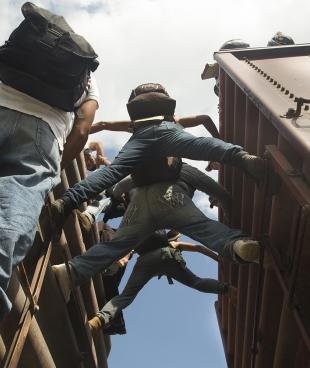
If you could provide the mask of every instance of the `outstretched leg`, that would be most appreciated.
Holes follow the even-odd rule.
[[[205,278],[201,278],[196,275],[192,272],[186,267],[184,267],[178,262],[172,259],[167,266],[166,274],[170,277],[183,284],[198,291],[207,293],[222,294],[226,293],[228,289],[228,283],[222,283],[215,279]]]
[[[101,326],[99,326],[96,317],[89,321],[90,326],[96,329],[99,327],[110,324],[115,317],[124,309],[131,304],[139,292],[144,286],[154,275],[151,269],[142,265],[141,266],[138,261],[135,266],[123,291],[117,296],[113,298],[101,309],[97,315],[101,322]],[[98,326],[97,328],[95,327],[93,326]]]

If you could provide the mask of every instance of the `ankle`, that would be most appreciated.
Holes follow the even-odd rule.
[[[69,216],[69,215],[72,211],[74,208],[71,201],[68,197],[64,196],[59,200],[62,201],[63,206],[63,210],[64,216],[65,218]]]

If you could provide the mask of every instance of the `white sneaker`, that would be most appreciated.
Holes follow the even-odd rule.
[[[66,265],[63,263],[64,264],[54,265],[53,264],[52,269],[55,276],[62,295],[64,299],[65,303],[68,303],[70,299],[71,291],[71,285],[69,275],[67,271]]]
[[[261,246],[260,246],[259,242],[251,239],[242,239],[235,241],[233,245],[233,249],[236,255],[246,262],[250,262],[259,263]]]

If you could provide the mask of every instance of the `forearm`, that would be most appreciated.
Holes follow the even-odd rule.
[[[64,168],[81,152],[87,141],[91,125],[94,119],[95,114],[97,107],[97,100],[87,100],[80,106],[76,112],[72,130],[68,136],[66,143],[64,147],[64,151],[62,160],[61,167]]]
[[[195,252],[199,252],[199,245],[195,245],[191,243],[182,242],[178,242],[174,241],[169,243],[173,246],[173,247],[182,251]]]
[[[176,118],[176,122],[177,122],[183,126],[184,128],[188,128],[193,127],[200,125],[204,125],[204,126],[213,137],[218,138],[219,138],[219,133],[217,128],[215,124],[211,118],[207,115],[197,115],[199,116],[195,116],[180,118]]]
[[[114,131],[118,131],[131,132],[130,123],[132,122],[128,121],[115,121],[109,122],[101,121],[92,125],[92,126],[90,130],[90,134],[93,134],[100,131],[105,130]]]
[[[62,169],[67,167],[70,162],[81,152],[87,141],[88,137],[88,132],[79,132],[77,128],[73,128],[71,132],[67,138],[67,140],[64,146],[64,149],[62,157],[61,166]]]
[[[182,251],[197,252],[198,252],[207,256],[217,261],[219,260],[219,257],[213,252],[204,246],[200,245],[190,244],[192,243],[180,242],[171,242],[171,244],[173,247],[178,249]]]
[[[214,260],[218,262],[219,260],[219,256],[212,251],[207,248],[203,246],[198,245],[198,249],[197,252],[198,252],[205,255]]]
[[[204,126],[211,135],[212,137],[216,138],[220,138],[220,135],[218,130],[215,124],[212,119],[208,116],[206,116],[207,118],[203,123]]]

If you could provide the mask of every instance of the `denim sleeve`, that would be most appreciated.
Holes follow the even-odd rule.
[[[198,169],[190,165],[183,163],[182,169],[180,175],[180,179],[184,181],[196,189],[205,193],[209,195],[217,197],[220,201],[227,202],[231,200],[231,196],[229,192],[222,186],[209,176],[202,172]]]

